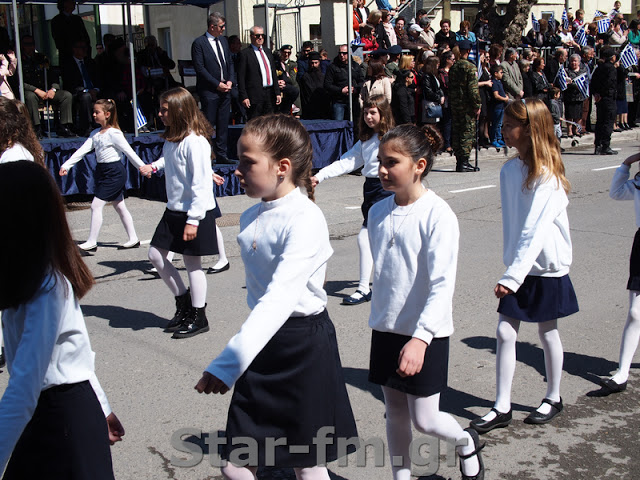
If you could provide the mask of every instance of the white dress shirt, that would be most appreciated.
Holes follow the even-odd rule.
[[[222,62],[218,53],[217,44],[220,45],[220,50],[222,53],[222,59],[226,64],[227,60],[224,56],[224,50],[219,40],[219,37],[215,37],[208,32],[205,33],[205,34],[209,42],[220,67],[220,73],[221,71],[220,80],[221,82],[225,82],[226,80],[224,77],[224,69],[222,66]]]
[[[269,59],[263,51],[261,53],[261,49],[253,45],[251,45],[258,61],[262,78],[263,87],[268,87],[272,86],[274,81],[271,66]],[[265,69],[264,61],[267,63],[267,67],[269,68],[269,76],[271,83],[267,82],[267,74]],[[264,55],[264,60],[263,62],[263,53]]]

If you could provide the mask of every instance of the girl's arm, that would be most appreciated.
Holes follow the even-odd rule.
[[[64,162],[59,171],[59,175],[62,176],[66,175],[70,169],[84,157],[88,153],[93,150],[93,135],[91,135],[79,149],[65,162]]]
[[[187,224],[197,227],[200,220],[204,219],[207,210],[208,200],[211,196],[213,191],[213,187],[211,163],[211,151],[209,142],[203,137],[199,136],[195,137],[187,137],[186,151],[187,157],[187,168],[191,171],[192,175],[191,183],[192,199],[191,203],[187,212]]]
[[[326,167],[322,168],[313,178],[319,183],[327,179],[349,173],[360,167],[364,166],[365,162],[362,151],[362,141],[358,141],[352,148],[341,157],[339,161],[334,162]]]
[[[131,163],[139,169],[145,165],[143,161],[140,158],[135,152],[127,141],[122,131],[118,129],[112,128],[112,140],[114,147],[126,155]]]
[[[158,170],[164,169],[165,165],[165,161],[164,157],[160,157],[159,159],[155,161],[150,164],[147,164],[139,168],[141,174],[149,178],[150,178],[153,173],[157,173]]]
[[[629,180],[630,172],[630,166],[634,163],[640,161],[640,152],[627,158],[616,170],[612,179],[609,195],[613,200],[634,200],[636,189],[634,180]]]

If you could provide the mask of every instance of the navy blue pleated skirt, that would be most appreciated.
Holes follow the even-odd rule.
[[[367,227],[368,217],[368,212],[373,205],[379,201],[393,194],[393,192],[387,191],[384,190],[380,181],[379,178],[371,178],[367,177],[363,186],[363,196],[364,200],[361,206],[361,210],[364,218],[363,227]]]
[[[357,435],[357,429],[345,385],[334,326],[326,310],[318,314],[305,317],[291,317],[271,339],[236,383],[230,405],[226,429],[226,444],[221,453],[222,457],[228,460],[233,449],[247,449],[246,443],[231,444],[234,438],[249,437],[255,440],[257,445],[257,455],[253,458],[240,456],[241,460],[250,461],[249,466],[310,467],[332,461],[356,450],[356,445],[339,449],[337,438],[354,439]],[[323,426],[333,430],[334,434],[327,436],[332,443],[324,447],[322,443],[314,444],[314,440],[321,437]],[[269,448],[270,440],[286,438],[287,445]]]
[[[513,294],[507,295],[500,300],[497,312],[520,321],[538,323],[568,316],[579,311],[576,295],[571,281],[568,275],[560,277],[545,277],[528,275],[518,291]]]
[[[627,290],[640,291],[640,229],[638,229],[635,235],[631,253],[630,258],[630,265],[629,269],[630,273],[627,285]]]
[[[95,196],[100,199],[106,202],[114,201],[124,193],[126,180],[126,172],[124,164],[120,161],[105,163],[97,163],[96,170],[96,185]]]
[[[188,217],[186,212],[182,212],[166,209],[160,221],[152,238],[151,245],[158,248],[186,255],[193,256],[215,255],[219,253],[216,234],[215,209],[207,211],[204,219],[200,220],[196,238],[189,241],[184,241],[183,236],[184,230]]]
[[[389,387],[407,394],[426,397],[442,392],[447,387],[448,379],[449,337],[439,338],[434,338],[425,351],[425,356],[423,366],[420,372],[413,376],[401,377],[397,372],[399,355],[401,350],[412,337],[393,333],[373,330],[372,335],[369,372],[369,381],[379,385]]]

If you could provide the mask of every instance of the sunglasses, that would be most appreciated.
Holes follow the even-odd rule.
[[[264,38],[265,36],[265,34],[252,34],[250,35],[256,38]]]
[[[340,55],[348,55],[348,52],[339,52]]]
[[[222,30],[222,29],[226,28],[226,23],[224,23],[220,25],[215,26],[218,28]]]

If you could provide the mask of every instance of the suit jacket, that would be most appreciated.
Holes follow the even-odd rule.
[[[508,97],[510,100],[514,100],[520,91],[524,91],[523,86],[524,88],[522,75],[518,65],[515,61],[511,64],[505,60],[501,64],[504,73],[502,82]]]
[[[192,44],[191,52],[193,65],[196,72],[196,86],[198,93],[205,92],[219,93],[216,88],[220,85],[221,74],[220,65],[208,39],[206,34],[196,38]],[[220,36],[219,39],[225,58],[225,71],[223,76],[226,81],[234,81],[235,77],[235,69],[234,64],[226,37]]]
[[[248,98],[252,103],[262,98],[262,92],[263,88],[260,67],[258,60],[251,45],[241,51],[238,66],[238,84],[239,98],[242,101]],[[280,94],[277,82],[277,77],[275,69],[275,61],[271,52],[267,49],[262,49],[270,64],[272,83],[273,87],[270,89],[274,98]]]
[[[81,71],[74,58],[73,57],[63,65],[62,74],[63,85],[64,89],[74,94],[81,92],[85,88]],[[87,56],[83,61],[87,69],[90,78],[95,88],[100,88],[98,71],[96,62]]]

